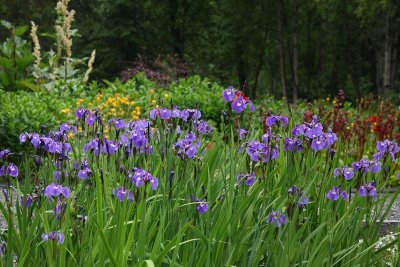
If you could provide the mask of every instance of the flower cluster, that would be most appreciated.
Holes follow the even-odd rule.
[[[378,161],[382,159],[385,155],[389,154],[391,157],[393,162],[394,160],[395,162],[395,153],[396,155],[399,151],[400,153],[400,148],[397,143],[385,139],[384,141],[378,141],[376,147],[378,151],[374,156],[374,159]]]
[[[179,158],[183,159],[188,158],[192,158],[196,155],[197,151],[200,146],[200,141],[198,137],[192,132],[190,132],[185,135],[185,137],[179,140],[174,144],[174,148]]]
[[[288,117],[281,115],[271,115],[267,117],[265,122],[267,126],[272,127],[275,125],[283,125],[283,127],[287,127],[289,121]]]
[[[266,220],[266,221],[268,224],[272,224],[276,226],[276,227],[280,227],[286,224],[286,216],[278,211],[272,211],[268,216]]]
[[[306,122],[300,125],[296,125],[292,130],[292,135],[296,137],[297,136],[303,136],[311,142],[311,148],[316,151],[321,151],[319,150],[327,149],[337,141],[337,135],[330,130],[329,129],[327,133],[323,132],[323,126],[315,115],[310,123]]]
[[[302,140],[296,137],[292,138],[286,137],[284,141],[284,150],[287,151],[295,151],[299,152],[303,150],[303,145]]]
[[[377,196],[377,191],[374,182],[371,182],[361,186],[360,187],[358,191],[359,196],[361,196],[365,197],[370,196],[374,198],[378,197]]]
[[[271,160],[278,158],[279,154],[279,137],[273,134],[271,130],[262,136],[262,142],[261,142],[257,140],[248,142],[246,150],[252,161],[261,162],[265,163]]]
[[[53,241],[57,241],[59,245],[64,243],[65,235],[60,232],[51,232],[47,234],[42,234],[42,237],[43,241],[49,241],[49,240]]]
[[[36,133],[24,133],[19,136],[20,142],[23,143],[30,141],[30,142],[36,150],[42,150],[50,154],[54,154],[58,156],[58,158],[64,159],[68,159],[68,153],[72,151],[71,143],[65,142],[69,139],[67,133],[70,131],[76,132],[76,128],[71,126],[67,124],[62,124],[59,131],[53,131],[49,132],[48,136],[42,136]]]
[[[225,102],[231,102],[231,109],[237,113],[240,113],[244,111],[247,106],[248,106],[250,111],[253,112],[255,109],[252,103],[249,99],[250,98],[246,97],[242,91],[236,90],[231,86],[230,87],[224,90],[222,95]]]
[[[381,168],[381,163],[378,161],[365,159],[361,159],[361,160],[352,163],[352,168],[356,171],[362,171],[363,173],[372,172],[372,173],[376,173],[380,172]]]
[[[304,193],[298,186],[294,185],[288,189],[288,192],[289,198],[294,198],[295,201],[300,210],[309,204],[309,198]]]
[[[152,190],[156,190],[158,186],[158,179],[150,174],[150,173],[142,169],[138,168],[134,168],[132,173],[131,171],[128,175],[130,182],[134,183],[136,187],[140,187],[144,185],[145,184],[149,183],[151,184],[151,188]]]
[[[87,159],[84,159],[81,163],[77,161],[74,165],[74,169],[78,172],[77,176],[81,179],[84,180],[88,179],[93,174],[90,168],[89,169],[89,164]]]
[[[157,120],[155,119],[160,118],[163,120],[169,120],[174,118],[179,119],[180,119],[185,122],[190,121],[188,120],[194,121],[198,121],[201,117],[201,113],[199,110],[195,109],[189,109],[179,110],[175,105],[172,110],[165,108],[158,108],[150,110],[150,118],[153,120]]]

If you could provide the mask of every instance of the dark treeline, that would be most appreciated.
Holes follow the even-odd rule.
[[[400,0],[338,0],[332,1],[302,0],[248,0],[244,1],[226,0],[217,1],[181,0],[145,0],[141,1],[123,0],[72,0],[69,5],[77,12],[74,26],[81,36],[74,39],[75,56],[88,55],[93,48],[97,50],[95,78],[112,78],[118,75],[140,55],[148,62],[173,56],[187,65],[190,74],[199,74],[216,79],[226,85],[232,84],[240,87],[253,97],[269,93],[279,97],[284,96],[294,101],[298,98],[310,98],[336,94],[338,89],[343,89],[349,97],[355,98],[371,92],[382,95],[394,95],[400,88],[398,65],[399,61]],[[0,17],[16,24],[29,24],[30,19],[38,23],[40,32],[53,32],[56,0],[0,0]]]

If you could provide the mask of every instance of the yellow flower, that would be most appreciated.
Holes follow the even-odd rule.
[[[88,104],[89,107],[92,107],[93,105],[90,101]]]
[[[335,104],[337,103],[336,100],[333,100],[332,103]]]
[[[68,107],[67,109],[64,109],[63,108],[62,113],[69,114],[70,113],[70,109]]]
[[[73,133],[69,133],[68,136],[69,139],[73,138],[74,134]]]
[[[109,136],[107,135],[104,136],[106,137],[104,138],[109,139]]]
[[[138,111],[140,111],[140,106],[136,106],[135,109]]]
[[[348,130],[350,130],[350,127],[348,126],[345,128]]]
[[[330,101],[330,98],[328,97],[325,99],[328,101]]]
[[[110,111],[113,113],[117,112],[116,111],[115,107],[114,109],[113,107]]]
[[[156,100],[152,100],[151,103],[155,105],[157,102]]]
[[[150,89],[150,94],[153,94],[155,92],[154,89]]]
[[[130,104],[131,105],[135,105],[137,103],[135,101],[131,101]]]
[[[134,109],[131,113],[132,115],[136,115],[137,111],[135,110]]]
[[[164,98],[168,98],[169,97],[168,93],[165,93],[164,96]]]
[[[135,115],[133,118],[135,120],[139,120],[139,117]]]
[[[156,108],[159,108],[159,105],[156,105]]]
[[[99,108],[98,109],[101,111],[103,108],[103,106],[101,105],[97,107]]]
[[[136,115],[139,116],[141,115],[141,112],[139,111],[137,111]]]

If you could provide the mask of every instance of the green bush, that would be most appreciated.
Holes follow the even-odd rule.
[[[0,90],[0,149],[7,148],[11,149],[13,151],[20,151],[19,140],[19,135],[23,132],[40,132],[42,127],[46,127],[45,132],[55,128],[57,124],[57,119],[61,117],[60,110],[59,112],[60,101],[50,96],[43,93],[30,93],[22,91],[12,92],[5,92]]]
[[[225,104],[222,98],[222,92],[224,88],[216,83],[211,81],[206,78],[203,79],[199,76],[193,76],[185,79],[181,79],[177,82],[170,85],[168,89],[173,104],[181,108],[195,108],[201,110],[203,119],[208,120],[212,120],[216,122],[220,122],[221,116],[221,112],[224,108]]]

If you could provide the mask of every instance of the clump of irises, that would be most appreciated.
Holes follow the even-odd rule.
[[[247,106],[252,113],[255,109],[254,105],[252,103],[249,99],[242,91],[238,90],[237,90],[231,86],[228,87],[228,88],[224,90],[222,95],[225,102],[230,103],[231,103],[231,107],[234,112],[239,113],[243,112],[244,111]]]

